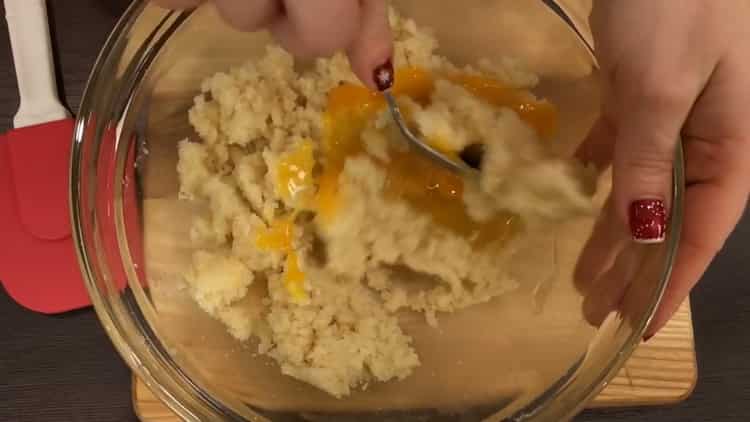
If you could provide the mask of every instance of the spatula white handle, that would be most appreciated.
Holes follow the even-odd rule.
[[[5,7],[20,97],[19,109],[14,118],[14,124],[16,128],[59,120],[69,117],[70,113],[59,101],[55,77],[45,0],[4,0]]]

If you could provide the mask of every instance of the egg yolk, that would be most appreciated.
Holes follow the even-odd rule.
[[[276,188],[277,194],[287,202],[296,207],[305,208],[309,206],[314,195],[315,183],[313,176],[313,169],[315,164],[314,155],[314,148],[311,140],[304,140],[293,149],[287,153],[281,156],[276,169]]]
[[[296,300],[302,300],[306,298],[304,287],[305,276],[299,266],[298,253],[293,249],[294,221],[295,215],[275,219],[268,228],[259,232],[255,239],[256,246],[262,250],[286,253],[284,269],[282,277],[282,282],[288,293]]]
[[[451,171],[435,165],[430,160],[415,152],[390,150],[390,161],[380,164],[385,168],[387,176],[386,196],[407,200],[414,208],[430,215],[434,222],[469,239],[477,246],[510,236],[518,226],[518,218],[510,214],[500,214],[486,222],[477,222],[467,215],[462,198],[464,185],[462,178]],[[338,179],[347,158],[365,152],[360,140],[361,133],[369,121],[386,105],[382,96],[361,86],[345,83],[333,89],[329,94],[324,124],[323,155],[325,162],[323,172],[319,180],[315,203],[318,214],[324,223],[335,217],[336,211],[341,205],[338,196]],[[546,140],[556,134],[558,122],[556,110],[552,104],[536,99],[530,92],[510,87],[500,81],[486,77],[462,74],[455,74],[442,77],[463,87],[477,97],[493,105],[512,109]],[[422,104],[427,104],[434,89],[435,76],[425,71],[415,68],[403,68],[396,72],[393,92],[396,96],[405,95]],[[438,139],[427,141],[440,150],[445,143]],[[444,151],[455,155],[455,151]]]
[[[299,301],[304,300],[307,296],[304,289],[305,275],[300,269],[299,264],[298,256],[297,252],[292,250],[286,256],[283,279],[284,286],[293,298]]]
[[[339,177],[348,158],[366,153],[360,139],[365,126],[386,106],[383,96],[360,85],[344,83],[329,91],[323,126],[322,152],[323,164],[322,172],[314,177],[315,156],[312,141],[306,139],[280,158],[276,172],[276,189],[278,194],[296,209],[312,209],[323,224],[330,222],[342,205],[339,195]],[[519,218],[509,213],[500,213],[489,221],[477,222],[467,215],[463,201],[464,179],[451,171],[435,165],[431,160],[415,152],[390,149],[388,162],[378,162],[387,174],[385,195],[390,198],[406,200],[416,209],[429,215],[435,223],[465,237],[476,246],[483,246],[491,242],[508,238],[519,229]],[[494,106],[511,108],[544,139],[550,139],[556,134],[558,125],[557,111],[552,104],[535,98],[530,92],[512,87],[492,78],[465,74],[452,74],[439,76],[463,87],[472,94]],[[299,257],[292,244],[294,231],[294,215],[275,220],[267,229],[258,234],[255,244],[261,249],[286,253],[282,280],[289,294],[299,301],[307,296],[304,290],[305,275],[299,265]],[[419,68],[403,68],[396,71],[393,93],[397,96],[408,96],[419,104],[428,104],[434,88],[435,76]],[[429,139],[430,144],[448,154],[458,153],[446,149],[444,140]],[[408,108],[404,114],[408,117]]]
[[[529,91],[510,87],[498,80],[476,75],[457,74],[445,76],[448,80],[459,85],[477,97],[495,106],[508,108],[516,112],[520,118],[536,130],[542,139],[549,139],[556,135],[558,128],[558,113],[554,105],[547,101],[535,99]]]

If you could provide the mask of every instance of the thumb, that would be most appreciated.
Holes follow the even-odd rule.
[[[609,109],[616,113],[614,120],[617,126],[613,162],[613,194],[618,214],[629,227],[633,240],[640,243],[657,243],[664,240],[668,223],[667,218],[670,202],[675,149],[680,139],[681,129],[698,94],[698,89],[682,89],[687,85],[679,85],[671,81],[643,82],[642,78],[623,77],[623,80],[636,81],[625,86],[612,86],[613,99],[618,103]]]
[[[381,0],[359,0],[362,8],[359,33],[347,51],[353,71],[363,83],[371,89],[383,90],[389,88],[393,81],[393,72],[391,58],[393,54],[393,38],[388,18],[388,2]]]

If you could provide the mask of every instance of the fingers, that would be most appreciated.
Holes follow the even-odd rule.
[[[353,71],[364,84],[373,90],[383,88],[377,77],[375,70],[380,68],[385,64],[387,66],[393,54],[393,43],[391,30],[388,19],[387,1],[383,0],[361,0],[361,24],[357,35],[347,51]]]
[[[387,0],[214,0],[218,12],[226,22],[238,30],[253,31],[268,27],[279,43],[291,53],[299,57],[308,58],[330,55],[339,50],[345,50],[349,57],[353,72],[368,88],[384,90],[393,84],[393,70],[390,60],[393,50],[392,34],[388,20]],[[202,0],[156,0],[162,7],[183,8],[196,6]]]
[[[729,140],[713,141],[688,137],[685,142],[686,168],[688,187],[685,195],[682,233],[677,255],[670,281],[658,308],[645,334],[647,339],[664,326],[686,298],[737,223],[746,207],[750,191],[750,140],[746,139],[734,141]],[[624,286],[632,281],[633,251],[638,245],[627,245],[627,235],[616,227],[623,227],[612,223],[613,217],[608,203],[581,255],[576,268],[575,279],[578,287],[584,294],[583,312],[587,320],[594,325],[600,324],[606,315],[617,307],[626,290]],[[633,300],[638,303],[643,303],[644,298]]]
[[[646,336],[652,335],[662,328],[688,295],[691,290],[699,280],[713,258],[719,251],[741,217],[747,204],[750,187],[750,142],[746,141],[744,145],[738,145],[723,159],[725,174],[721,177],[708,182],[696,183],[689,186],[685,195],[684,223],[680,243],[669,286],[647,331]],[[692,169],[694,174],[701,170]],[[703,161],[697,160],[696,164]]]
[[[284,0],[286,19],[279,20],[272,24],[270,28],[277,41],[291,53],[299,57],[329,56],[338,50],[347,49],[353,42],[358,32],[361,20],[360,2],[352,0]]]
[[[627,81],[635,82],[640,80],[639,84],[614,88],[619,103],[617,107],[618,118],[613,163],[613,192],[616,206],[622,220],[628,224],[634,241],[644,243],[654,243],[663,241],[666,233],[666,218],[668,211],[675,149],[682,127],[699,92],[699,86],[665,81],[648,83],[636,74],[631,74],[614,83],[623,84]],[[632,88],[641,85],[640,89]]]
[[[613,159],[613,193],[620,222],[630,229],[633,240],[643,243],[663,242],[666,231],[675,147],[682,129],[695,101],[704,87],[715,66],[717,53],[695,47],[688,42],[705,43],[705,35],[694,30],[702,25],[702,2],[693,2],[687,7],[676,10],[661,2],[638,1],[638,9],[634,8],[630,0],[597,3],[592,17],[598,54],[605,77],[603,113],[613,125],[616,132]],[[664,36],[664,28],[669,28],[670,36]],[[631,31],[638,26],[642,31]]]
[[[674,152],[680,133],[698,138],[686,141],[687,183],[682,236],[671,278],[661,303],[646,333],[651,336],[663,325],[688,295],[735,225],[747,203],[750,180],[750,125],[743,115],[750,104],[750,86],[741,82],[750,65],[745,51],[738,48],[738,39],[747,39],[750,33],[744,25],[733,26],[741,8],[717,8],[710,2],[688,2],[677,10],[662,2],[613,0],[606,2],[596,2],[591,20],[597,46],[597,54],[605,79],[604,119],[612,122],[616,136],[613,154],[613,194],[618,221],[636,242],[651,243],[662,241],[666,232]],[[578,155],[593,161],[607,154],[596,148],[596,129]],[[651,290],[630,287],[620,305],[641,304],[648,299],[638,295]],[[602,286],[594,295],[603,295],[605,305],[611,306],[605,286],[619,281],[608,271],[592,289]],[[651,249],[630,243],[623,252],[634,248]],[[740,165],[730,164],[741,156],[745,157]],[[646,254],[645,262],[660,255]],[[646,278],[637,277],[633,282],[649,282]],[[589,310],[590,317],[600,317]],[[616,284],[612,290],[621,291]]]
[[[680,243],[670,282],[659,307],[645,335],[653,335],[666,323],[698,281],[735,226],[747,204],[750,187],[750,122],[746,117],[746,111],[750,105],[750,86],[742,82],[750,63],[744,51],[738,50],[718,65],[709,83],[694,107],[692,116],[685,129],[686,134],[685,145],[687,190],[685,196],[684,221]]]
[[[154,3],[164,8],[171,9],[184,9],[191,8],[196,6],[202,2],[202,0],[153,0]]]
[[[282,16],[283,12],[282,4],[277,0],[214,0],[215,5],[222,18],[229,24],[235,28],[242,31],[255,31],[269,24]]]

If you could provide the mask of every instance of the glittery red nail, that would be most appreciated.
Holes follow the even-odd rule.
[[[373,76],[375,84],[380,91],[384,91],[392,87],[394,80],[394,71],[392,63],[389,58],[385,63],[375,68],[373,72]]]
[[[641,243],[657,243],[663,241],[666,234],[667,218],[664,204],[662,200],[652,199],[646,199],[644,200],[638,200],[631,203],[629,211],[630,227],[632,236],[635,241]]]

